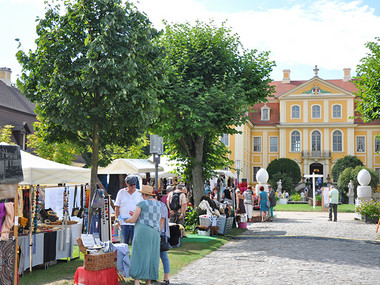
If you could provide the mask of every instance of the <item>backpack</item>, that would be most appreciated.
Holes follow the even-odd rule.
[[[174,211],[176,211],[180,209],[181,208],[180,201],[180,195],[184,193],[180,192],[173,192],[172,198],[170,202],[170,209]]]

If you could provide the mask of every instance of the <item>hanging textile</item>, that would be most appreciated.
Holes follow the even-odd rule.
[[[55,231],[51,232],[45,232],[44,235],[44,263],[56,260],[56,250],[57,232]]]
[[[10,239],[6,241],[0,241],[0,284],[5,284],[9,285],[14,284],[15,259],[16,241],[17,240],[12,239]]]
[[[6,215],[1,230],[1,240],[7,241],[9,239],[10,231],[14,224],[14,203],[12,202],[6,202],[8,203],[4,203],[4,206],[6,211]]]

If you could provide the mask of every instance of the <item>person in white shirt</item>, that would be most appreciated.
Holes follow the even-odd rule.
[[[136,190],[136,186],[138,182],[138,178],[134,175],[128,175],[125,180],[127,188],[123,188],[118,191],[115,203],[114,204],[115,206],[116,224],[120,231],[121,229],[120,238],[122,243],[126,243],[131,244],[133,239],[134,231],[134,223],[127,223],[124,221],[132,216],[136,208],[136,206],[140,201],[144,201],[142,195]]]

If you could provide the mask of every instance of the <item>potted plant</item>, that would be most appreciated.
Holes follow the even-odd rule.
[[[316,204],[317,206],[321,206],[322,198],[322,196],[320,195],[318,195],[314,198],[316,198]]]
[[[365,222],[370,223],[377,223],[379,219],[380,215],[380,202],[376,202],[373,200],[369,200],[371,201],[363,201],[362,204],[356,207],[355,211],[360,214]]]

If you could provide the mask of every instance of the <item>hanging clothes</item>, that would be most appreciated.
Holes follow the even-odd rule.
[[[10,239],[6,241],[0,241],[0,284],[14,284],[14,278],[15,262],[16,240],[12,239]]]
[[[9,239],[10,231],[14,224],[14,203],[12,202],[6,202],[8,203],[4,203],[4,206],[6,211],[6,215],[1,230],[1,240],[6,241]]]

